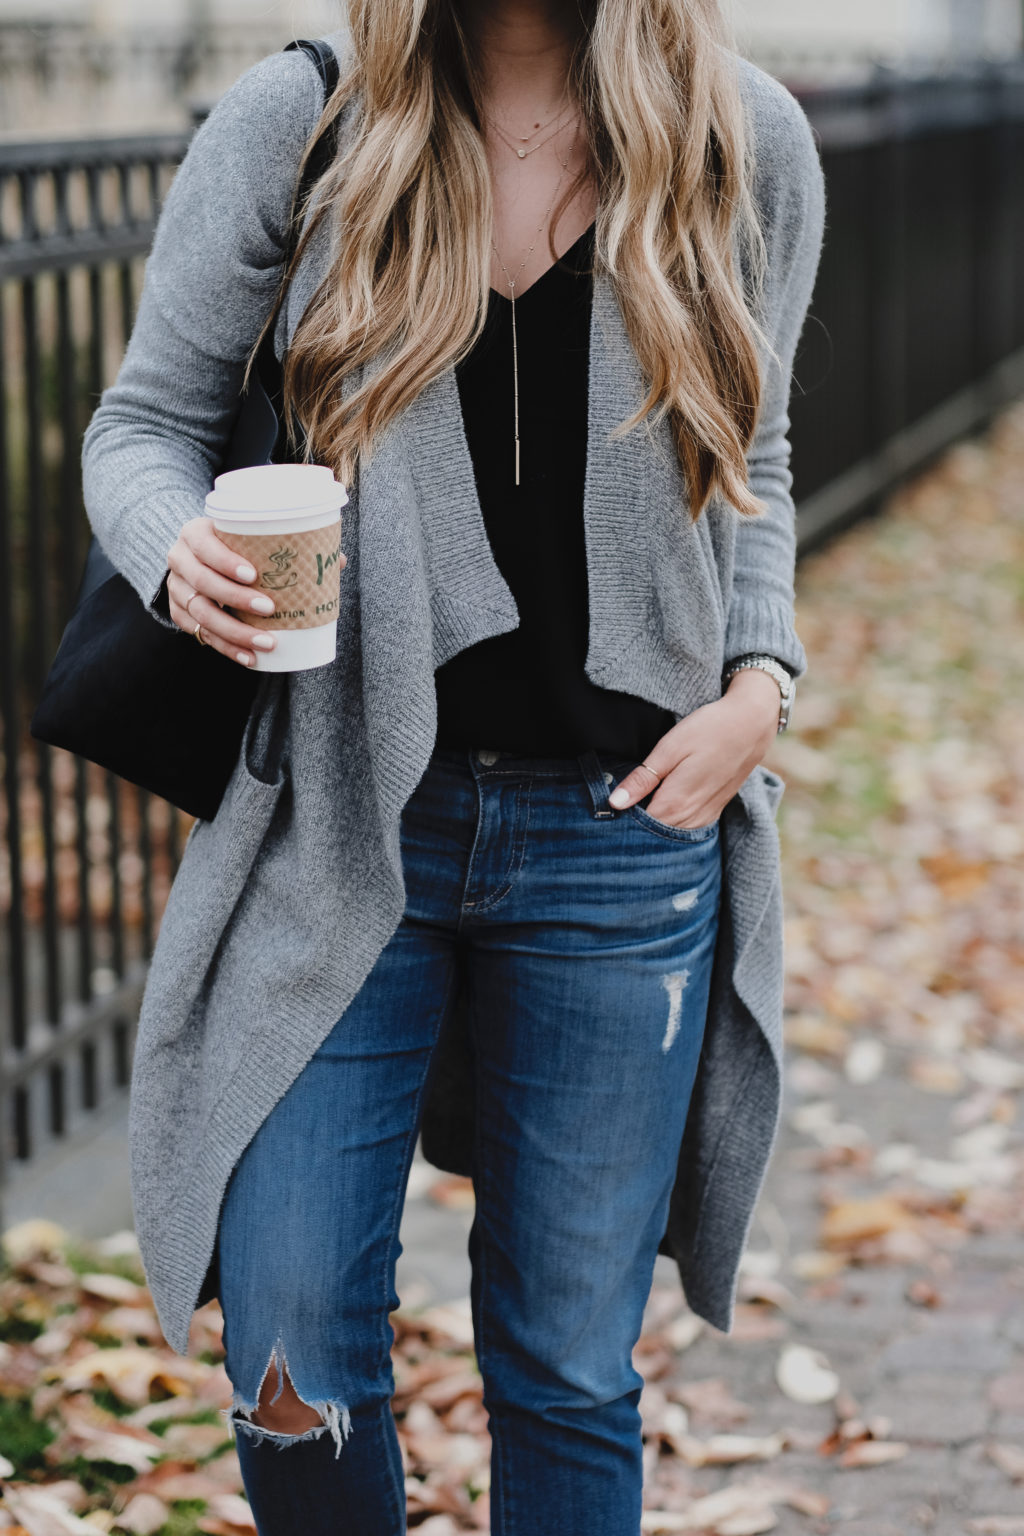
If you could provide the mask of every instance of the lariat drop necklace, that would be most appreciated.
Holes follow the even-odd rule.
[[[538,240],[547,225],[563,182],[578,139],[579,125],[578,120],[572,144],[566,161],[559,161],[562,168],[550,203],[531,245],[519,267],[514,277],[510,274],[492,237],[492,247],[510,288],[512,333],[514,404],[514,451],[515,485],[520,486],[519,387],[517,326],[516,317],[516,285],[522,272],[534,251]]]

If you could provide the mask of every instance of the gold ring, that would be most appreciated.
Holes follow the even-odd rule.
[[[186,611],[189,615],[191,617],[190,605],[196,596],[200,595],[197,590],[194,590],[185,605]]]
[[[660,782],[660,775],[658,774],[645,763],[643,762],[636,766],[645,769]]]
[[[196,626],[193,632],[193,636],[199,641],[200,645],[206,646],[208,643],[203,640],[200,633],[201,627],[201,622],[197,622]]]

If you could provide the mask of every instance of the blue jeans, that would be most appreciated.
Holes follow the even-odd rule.
[[[606,804],[610,787],[636,764],[592,753],[558,760],[438,749],[402,816],[407,911],[361,990],[260,1128],[231,1175],[219,1219],[218,1250],[228,1376],[235,1390],[231,1410],[245,1484],[261,1536],[399,1536],[406,1528],[402,1465],[391,1404],[398,1229],[435,1042],[458,989],[464,986],[474,1060],[476,1111],[471,1297],[477,1356],[492,1439],[491,1530],[498,1536],[628,1536],[639,1531],[642,1490],[640,1376],[632,1363],[667,1211],[704,1031],[721,893],[719,825],[678,830],[652,818],[642,806],[615,812]],[[265,1379],[276,1393],[285,1367],[296,1394],[322,1417],[304,1436],[286,1435],[250,1423]]]

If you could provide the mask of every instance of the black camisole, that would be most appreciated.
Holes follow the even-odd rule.
[[[519,373],[520,485],[515,485],[513,361],[510,299],[491,289],[485,333],[456,371],[465,430],[486,530],[498,568],[512,592],[521,619],[517,629],[466,648],[436,671],[439,747],[494,749],[535,756],[573,756],[589,748],[640,761],[675,722],[675,715],[635,696],[598,687],[586,677],[584,667],[589,635],[588,588],[583,510],[587,441],[593,238],[594,225],[516,301]]]

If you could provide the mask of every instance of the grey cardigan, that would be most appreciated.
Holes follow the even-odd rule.
[[[215,1243],[220,1202],[232,1169],[255,1132],[352,1000],[404,914],[399,815],[429,763],[436,727],[434,669],[465,647],[515,627],[519,616],[486,537],[451,369],[394,421],[357,477],[343,527],[347,557],[337,663],[305,674],[263,676],[234,774],[216,818],[193,826],[166,908],[142,1006],[132,1079],[130,1149],[134,1211],[145,1270],[169,1345],[185,1354],[193,1309],[216,1293]],[[644,399],[644,383],[607,274],[595,275],[584,512],[590,599],[589,678],[683,715],[720,696],[724,661],[754,649],[778,656],[800,677],[807,661],[794,627],[794,532],[787,417],[792,361],[815,280],[825,216],[822,173],[808,122],[791,94],[746,62],[740,76],[756,144],[756,195],[768,246],[767,321],[776,356],[767,362],[764,407],[749,459],[751,484],[768,514],[750,521],[719,501],[693,526],[667,423],[611,441],[609,432]],[[165,202],[129,347],[115,384],[104,393],[86,434],[83,462],[87,515],[110,558],[152,609],[178,529],[203,508],[232,421],[244,360],[273,299],[297,161],[320,113],[320,80],[302,52],[266,58],[236,81],[197,133]],[[782,1067],[782,900],[775,812],[784,782],[759,765],[724,809],[721,827],[725,890],[703,1058],[683,1135],[678,1173],[662,1250],[676,1258],[689,1306],[720,1329],[731,1331],[738,1267],[778,1126]],[[467,1172],[474,1109],[458,1009],[444,1035],[423,1127],[424,1152],[441,1167]],[[282,350],[323,272],[331,235],[311,247],[277,329]]]

